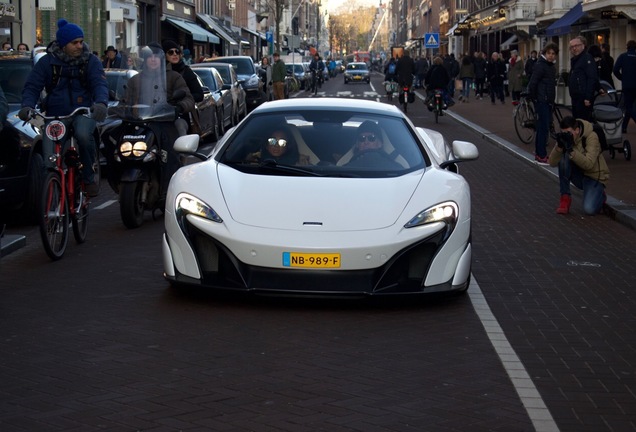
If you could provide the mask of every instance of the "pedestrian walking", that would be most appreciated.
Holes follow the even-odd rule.
[[[465,55],[462,59],[462,64],[460,68],[459,76],[462,82],[462,92],[459,97],[460,101],[468,103],[469,101],[470,91],[472,87],[473,81],[475,77],[475,70],[474,65],[472,59],[470,55]]]
[[[520,95],[523,89],[524,64],[517,50],[511,50],[511,57],[509,63],[508,80],[509,78],[509,88],[512,98],[513,104],[517,104],[520,98]]]
[[[285,99],[284,91],[286,72],[286,67],[278,52],[275,52],[273,55],[274,63],[272,67],[272,81],[274,100]]]
[[[261,62],[261,67],[263,70],[264,91],[267,96],[267,101],[272,100],[273,96],[272,97],[273,91],[272,93],[273,88],[272,75],[272,66],[270,65],[270,61],[268,56],[263,56]]]
[[[482,100],[484,91],[484,86],[486,81],[487,69],[487,61],[483,52],[476,52],[475,55],[474,61],[473,61],[475,73],[475,82],[476,98]]]
[[[424,87],[424,80],[429,68],[428,60],[424,56],[420,56],[416,62],[415,66],[416,72],[416,88],[420,88]]]
[[[487,76],[490,86],[490,96],[493,106],[496,98],[500,100],[502,104],[505,104],[503,85],[506,73],[506,66],[502,60],[501,60],[498,52],[493,52],[487,66]]]
[[[636,123],[636,40],[631,40],[627,42],[627,51],[619,56],[616,61],[613,71],[615,76],[622,82],[622,90],[625,103],[625,114],[622,126],[622,133],[626,134],[629,121],[632,118]]]
[[[533,67],[533,71],[528,86],[528,90],[530,98],[535,101],[534,105],[537,119],[535,142],[535,160],[541,164],[548,164],[547,149],[547,145],[549,136],[550,124],[552,120],[552,105],[554,104],[556,95],[556,66],[555,64],[558,53],[558,45],[554,43],[548,43],[542,51],[541,56]]]
[[[577,36],[569,42],[569,49],[572,56],[570,62],[571,68],[568,80],[568,86],[572,104],[572,113],[575,118],[592,121],[592,107],[595,90],[598,88],[598,74],[596,65],[593,57],[586,51],[586,42],[585,38],[581,36]]]
[[[534,67],[538,61],[537,51],[536,50],[532,50],[530,56],[526,60],[524,65],[524,69],[527,80],[528,83],[530,79],[533,72]]]
[[[615,88],[615,84],[612,76],[614,65],[614,58],[610,54],[610,46],[606,43],[601,44],[602,57],[604,64],[608,66],[607,68],[604,68],[600,76],[600,79],[606,81],[610,84],[612,88]]]

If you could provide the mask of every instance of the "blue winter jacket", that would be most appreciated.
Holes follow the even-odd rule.
[[[636,50],[629,50],[619,56],[615,63],[613,71],[615,76],[622,81],[622,89],[636,89]]]
[[[68,57],[54,40],[47,48],[47,55],[43,56],[34,66],[27,79],[22,94],[22,106],[33,108],[37,106],[40,100],[42,90],[46,90],[47,94],[41,105],[49,116],[60,116],[67,115],[79,107],[90,107],[95,103],[108,104],[108,87],[101,61],[89,51],[88,47],[85,43],[83,53],[77,58]],[[54,75],[58,75],[57,85],[53,85],[54,67],[58,72]]]

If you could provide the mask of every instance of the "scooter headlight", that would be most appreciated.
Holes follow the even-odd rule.
[[[142,141],[135,142],[134,144],[128,141],[125,141],[120,146],[120,154],[124,157],[129,157],[133,155],[136,157],[141,157],[146,153],[147,149],[147,144]]]

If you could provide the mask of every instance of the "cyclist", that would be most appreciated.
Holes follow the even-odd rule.
[[[312,91],[314,86],[319,84],[319,83],[322,78],[322,73],[325,67],[324,63],[320,57],[318,53],[316,53],[309,66],[309,68],[312,73],[313,82],[312,83]]]
[[[403,87],[408,86],[410,92],[413,82],[413,77],[415,73],[415,64],[414,60],[410,56],[408,50],[404,50],[404,54],[397,60],[396,69],[396,73],[398,81],[400,88],[405,88]]]
[[[94,137],[94,132],[97,122],[101,122],[107,117],[108,87],[101,60],[91,53],[87,44],[84,43],[84,33],[78,25],[69,23],[64,19],[59,19],[56,40],[52,41],[47,48],[47,53],[34,66],[27,79],[22,94],[22,108],[19,112],[19,118],[25,121],[31,117],[31,112],[39,103],[42,90],[46,90],[46,95],[41,103],[41,108],[49,116],[63,116],[69,114],[78,107],[90,107],[93,113],[91,118],[80,115],[65,121],[68,125],[72,124],[82,163],[82,177],[86,187],[86,191],[89,196],[96,196],[99,189],[94,177],[94,165],[97,147]],[[54,166],[47,156],[53,154],[54,144],[45,134],[42,139],[45,164]]]
[[[425,85],[427,92],[427,97],[425,102],[430,110],[432,111],[432,101],[435,90],[442,90],[443,99],[446,107],[454,105],[454,102],[448,93],[448,84],[451,79],[449,73],[443,65],[443,61],[441,57],[435,57],[433,60],[433,66],[428,71],[424,80]]]

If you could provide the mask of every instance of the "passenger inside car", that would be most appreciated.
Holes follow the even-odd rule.
[[[261,147],[259,151],[248,155],[248,160],[254,162],[264,162],[268,160],[272,160],[279,164],[290,165],[310,165],[309,156],[299,152],[296,140],[287,126],[280,126],[273,130],[261,143]]]

